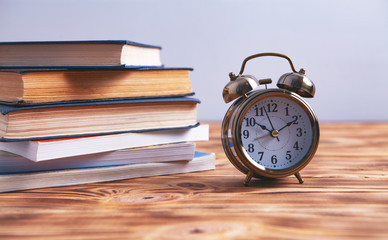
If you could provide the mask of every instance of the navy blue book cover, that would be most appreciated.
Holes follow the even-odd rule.
[[[151,103],[176,102],[189,102],[200,103],[200,100],[195,98],[189,97],[174,97],[172,98],[156,98],[152,99],[148,98],[134,99],[126,99],[118,100],[116,99],[112,100],[100,101],[78,102],[67,102],[51,104],[31,105],[15,105],[17,106],[11,105],[0,104],[0,114],[6,115],[13,112],[25,110],[37,109],[58,108],[62,108],[80,106],[92,106],[107,105],[128,104]],[[47,140],[61,138],[67,138],[91,136],[103,135],[123,133],[136,132],[144,132],[161,130],[191,128],[199,126],[199,122],[193,125],[170,128],[159,128],[140,130],[129,130],[110,132],[103,132],[83,134],[78,134],[66,135],[43,137],[23,138],[11,139],[4,137],[1,138],[0,141],[20,141],[43,140]]]

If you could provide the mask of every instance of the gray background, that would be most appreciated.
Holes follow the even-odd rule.
[[[305,67],[307,76],[313,80],[317,87],[316,98],[308,99],[321,121],[388,121],[388,1],[380,0],[356,1],[345,0],[307,1],[276,0],[260,1],[225,1],[217,0],[199,1],[189,0],[185,1],[173,0],[164,1],[84,0],[34,0],[0,0],[0,41],[59,40],[93,40],[124,39],[163,46],[162,59],[166,67],[194,67],[191,77],[196,96],[202,100],[199,110],[199,120],[221,120],[229,105],[224,104],[222,98],[222,89],[229,80],[228,73],[232,71],[238,73],[244,58],[252,54],[271,51],[283,53],[291,57],[297,69]],[[285,59],[268,57],[249,61],[245,73],[255,75],[258,79],[271,77],[276,82],[281,74],[292,71]]]

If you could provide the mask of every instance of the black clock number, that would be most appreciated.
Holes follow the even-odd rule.
[[[271,103],[273,104],[267,104],[267,112],[278,112],[277,108],[277,104],[275,103]]]
[[[271,158],[271,162],[274,164],[278,163],[277,162],[277,156],[275,155],[274,154]]]
[[[253,126],[257,125],[256,124],[256,122],[255,118],[251,117],[252,118],[244,118],[244,119],[246,122],[246,127]]]
[[[244,139],[248,139],[249,137],[249,131],[248,130],[244,130],[243,133],[243,135]]]
[[[278,112],[277,107],[278,107],[276,103],[271,103],[273,104],[267,104],[266,109],[263,108],[265,107],[257,108],[259,107],[255,107],[255,116],[264,116],[265,110],[268,112]]]
[[[261,108],[259,109],[256,105],[255,110],[255,116],[264,116],[264,113],[263,108]]]
[[[248,152],[250,152],[250,153],[254,152],[254,145],[253,144],[249,144],[248,147]]]
[[[293,124],[298,124],[298,116],[294,115],[293,117],[292,115],[293,120]]]
[[[259,161],[262,161],[264,153],[265,152],[258,152],[259,157]]]
[[[302,130],[302,128],[297,128],[297,132],[296,135],[297,137],[301,137],[303,135]]]
[[[294,145],[293,144],[293,148],[296,150],[300,150],[299,149],[298,141],[296,141]]]
[[[291,155],[291,151],[287,151],[286,154],[286,160],[290,160],[292,156]]]

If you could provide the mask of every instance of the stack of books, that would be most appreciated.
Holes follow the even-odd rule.
[[[199,100],[194,98],[189,75],[191,68],[167,68],[162,65],[160,58],[160,47],[127,41],[74,41],[72,42],[28,42],[0,43],[0,192],[46,187],[63,186],[123,179],[210,170],[215,168],[215,158],[214,154],[196,152],[194,141],[206,141],[209,137],[208,125],[199,125],[196,117]]]

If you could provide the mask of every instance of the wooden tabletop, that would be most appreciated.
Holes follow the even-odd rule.
[[[203,172],[124,180],[107,183],[90,184],[67,187],[40,189],[0,194],[0,239],[7,239],[257,239],[388,239],[388,123],[321,123],[321,138],[318,150],[313,160],[301,173],[306,183],[300,185],[295,177],[289,177],[277,180],[252,180],[248,187],[243,186],[244,176],[231,165],[224,154],[220,139],[220,123],[210,123],[211,134],[211,142],[198,142],[197,150],[216,153],[216,170]]]

